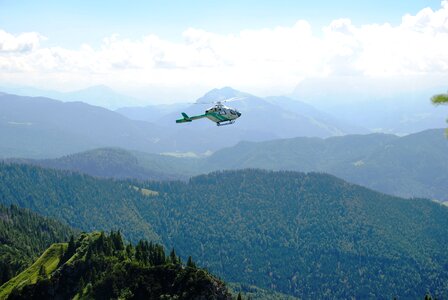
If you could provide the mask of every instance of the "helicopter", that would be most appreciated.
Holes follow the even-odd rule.
[[[217,126],[221,126],[234,124],[236,119],[240,117],[241,113],[237,110],[223,105],[223,102],[235,101],[243,98],[231,98],[229,99],[220,101],[212,102],[216,104],[215,105],[206,110],[204,114],[201,115],[189,116],[184,112],[181,113],[184,118],[176,120],[176,123],[184,123],[203,118],[207,118],[217,124]],[[204,104],[202,103],[195,103],[198,104]]]

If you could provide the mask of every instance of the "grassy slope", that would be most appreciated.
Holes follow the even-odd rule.
[[[15,288],[21,288],[26,285],[30,284],[34,284],[37,280],[40,268],[44,266],[48,274],[54,271],[57,267],[59,263],[60,259],[60,247],[62,246],[64,250],[67,248],[67,243],[58,243],[50,246],[40,257],[35,263],[21,273],[4,284],[0,288],[0,299],[6,299],[11,292]]]

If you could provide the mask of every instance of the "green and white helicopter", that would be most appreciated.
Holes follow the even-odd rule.
[[[201,115],[189,116],[184,112],[181,113],[184,118],[176,120],[176,123],[184,123],[203,118],[207,118],[217,124],[217,126],[231,125],[236,122],[234,121],[241,116],[241,113],[237,110],[233,108],[228,107],[222,104],[225,102],[235,101],[243,99],[239,97],[237,98],[231,98],[226,100],[211,102],[216,104],[205,111],[205,113]],[[197,104],[207,104],[205,103],[194,103]]]

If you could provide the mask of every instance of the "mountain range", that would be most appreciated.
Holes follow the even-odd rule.
[[[295,99],[311,104],[320,110],[338,117],[338,119],[345,120],[374,132],[380,132],[404,135],[430,129],[444,127],[447,113],[431,104],[430,97],[446,90],[445,80],[439,80],[439,85],[435,82],[430,83],[424,75],[406,76],[394,81],[388,78],[367,78],[360,76],[348,74],[323,78],[306,79],[297,86],[290,96]],[[422,89],[421,86],[429,86]]]
[[[241,142],[235,146],[223,149],[205,157],[177,157],[111,148],[101,148],[52,159],[39,160],[23,159],[11,159],[6,161],[25,163],[58,169],[77,171],[100,177],[119,178],[131,178],[143,180],[169,180],[178,179],[185,180],[192,176],[213,171],[250,168],[277,170],[309,171],[330,173],[349,181],[386,193],[404,197],[424,197],[441,201],[448,201],[448,165],[445,158],[448,151],[448,142],[442,129],[435,129],[400,137],[388,134],[350,135],[323,139],[317,138],[300,138],[284,139],[261,142]]]
[[[244,116],[236,125],[219,128],[207,119],[189,124],[175,124],[174,120],[180,115],[180,111],[170,114],[152,123],[146,121],[132,120],[116,112],[79,102],[63,102],[47,98],[18,96],[4,93],[0,94],[0,132],[3,138],[0,142],[0,157],[49,158],[100,147],[118,147],[152,153],[171,152],[187,152],[204,153],[233,145],[241,141],[262,141],[282,137],[294,137],[298,135],[326,137],[346,133],[355,132],[359,129],[337,122],[325,115],[320,118],[316,110],[309,109],[301,114],[286,110],[266,100],[228,88],[223,88],[206,94],[202,99],[214,99],[225,98],[235,95],[246,95],[239,105]],[[200,113],[211,104],[198,104],[185,109],[188,114]]]
[[[296,115],[305,117],[305,123],[313,120],[330,131],[349,133],[382,132],[403,135],[444,126],[446,112],[431,105],[430,100],[431,96],[444,91],[446,86],[434,83],[425,85],[433,87],[416,89],[419,83],[428,79],[417,76],[408,76],[399,82],[375,78],[366,79],[346,74],[327,78],[310,78],[300,82],[290,95],[278,97],[267,97],[261,98],[274,104],[287,112],[286,116]],[[40,89],[24,86],[16,86],[2,85],[0,90],[7,93],[35,97],[44,97],[66,101],[79,101],[117,111],[131,119],[152,122],[158,122],[165,116],[173,112],[177,113],[190,105],[180,98],[175,104],[149,104],[147,100],[138,99],[116,92],[112,88],[102,85],[93,86],[70,92],[62,92]],[[226,98],[222,95],[235,93],[248,94],[237,91],[228,93],[223,91],[230,88],[214,89],[202,97],[200,102],[210,102]],[[193,113],[199,112],[208,106],[192,108]],[[264,124],[270,124],[268,116],[263,117]],[[393,86],[402,86],[399,92]],[[238,108],[239,103],[231,104]],[[146,106],[138,106],[145,102]],[[167,121],[171,125],[171,118]],[[310,104],[312,112],[310,116]]]

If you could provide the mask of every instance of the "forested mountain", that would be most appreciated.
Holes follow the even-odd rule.
[[[448,297],[448,278],[446,246],[448,242],[448,208],[432,201],[420,199],[407,200],[382,194],[348,183],[329,175],[313,173],[277,172],[245,170],[221,172],[192,178],[188,183],[152,183],[148,188],[158,191],[160,195],[152,200],[138,203],[141,211],[167,246],[175,245],[182,256],[191,252],[200,264],[229,281],[255,285],[304,298],[394,298],[419,298],[428,291],[440,298]]]
[[[187,177],[181,174],[169,174],[169,164],[164,164],[164,162],[177,161],[175,158],[154,154],[133,152],[119,148],[101,148],[65,156],[55,159],[44,159],[40,160],[34,159],[8,159],[7,162],[21,163],[34,165],[56,169],[76,171],[98,177],[113,178],[131,178],[145,180],[169,180],[185,178]],[[146,168],[147,161],[155,161]],[[188,163],[188,159],[184,159],[184,164]],[[160,169],[156,165],[161,165]]]
[[[207,165],[210,170],[228,169],[259,168],[277,170],[318,171],[330,173],[349,181],[386,193],[407,197],[425,197],[444,201],[448,201],[448,162],[445,157],[448,152],[448,142],[442,129],[434,129],[402,137],[382,134],[354,135],[324,139],[297,138],[255,143],[244,142],[236,146],[218,151],[207,159]]]
[[[59,219],[74,227],[87,231],[121,229],[129,240],[135,241],[143,237],[152,240],[157,240],[158,236],[147,222],[143,220],[134,203],[146,200],[144,193],[130,183],[111,180],[101,180],[85,175],[63,171],[50,170],[32,166],[0,163],[0,203],[8,205],[12,204],[30,209],[44,215]]]
[[[73,229],[66,225],[58,221],[44,217],[25,209],[15,206],[8,207],[0,204],[0,286],[28,266],[48,247],[53,243],[60,242],[67,240],[69,236],[75,233]]]
[[[199,264],[227,281],[256,286],[304,298],[391,298],[395,296],[406,298],[419,298],[428,291],[440,298],[448,297],[448,257],[445,247],[448,242],[448,207],[423,199],[402,199],[375,192],[325,174],[251,170],[229,171],[194,177],[187,182],[139,182],[96,179],[88,176],[27,166],[1,164],[0,201],[4,203],[14,203],[63,220],[84,230],[101,229],[120,229],[127,238],[136,241],[142,237],[161,241],[168,250],[174,246],[182,258],[192,255]]]
[[[256,168],[276,170],[313,171],[330,173],[344,179],[382,192],[404,197],[424,197],[444,201],[448,200],[448,163],[445,158],[448,151],[448,141],[445,137],[442,129],[435,129],[401,137],[385,134],[351,135],[324,139],[314,138],[300,138],[277,140],[262,142],[242,142],[235,146],[220,150],[209,156],[197,158],[168,156],[116,149],[98,149],[54,159],[40,160],[12,160],[26,163],[30,163],[46,167],[79,171],[95,176],[119,178],[154,179],[186,179],[191,176],[218,170],[252,168]]]
[[[205,270],[198,268],[190,257],[185,265],[173,250],[167,257],[162,246],[142,240],[135,246],[125,244],[119,232],[111,232],[110,236],[103,233],[82,234],[77,240],[71,239],[68,244],[54,244],[28,269],[4,285],[0,287],[0,298],[15,299],[229,299],[233,299],[223,283]]]

